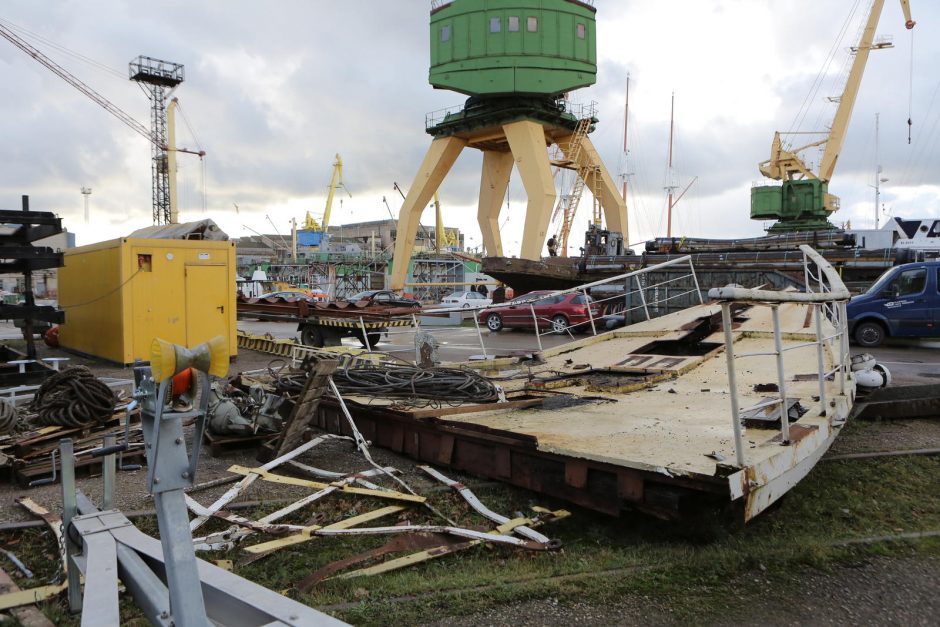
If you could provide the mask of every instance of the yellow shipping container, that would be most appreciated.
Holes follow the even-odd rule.
[[[59,342],[62,347],[126,365],[137,359],[149,361],[151,344],[155,336],[189,348],[219,335],[226,338],[231,356],[236,355],[236,273],[235,242],[227,241],[121,238],[64,251],[65,265],[59,269],[59,305],[65,312],[65,323],[60,326]]]

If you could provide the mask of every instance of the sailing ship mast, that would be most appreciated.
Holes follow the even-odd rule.
[[[674,203],[673,197],[676,187],[674,183],[673,162],[673,147],[674,125],[674,107],[675,95],[673,91],[671,98],[670,130],[669,134],[668,155],[667,180],[667,202],[668,206],[667,215],[667,237],[672,237],[671,229],[672,219],[672,214]]]

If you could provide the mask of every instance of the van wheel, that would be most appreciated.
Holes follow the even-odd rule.
[[[882,344],[886,336],[885,328],[879,323],[872,321],[867,321],[859,324],[854,331],[854,338],[857,343],[862,346],[868,348],[876,347]]]

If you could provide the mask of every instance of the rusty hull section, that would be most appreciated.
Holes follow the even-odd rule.
[[[637,510],[665,519],[680,519],[691,508],[697,508],[706,503],[731,507],[733,497],[729,477],[735,469],[716,477],[666,474],[560,455],[540,450],[534,437],[436,418],[419,418],[387,407],[367,406],[346,401],[362,435],[376,446],[388,449],[423,462],[487,477],[567,501],[586,508],[616,516],[625,510]],[[339,435],[351,435],[349,426],[335,400],[325,399],[319,406],[315,425],[328,432]]]

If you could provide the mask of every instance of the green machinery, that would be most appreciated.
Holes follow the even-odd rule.
[[[874,0],[864,29],[857,46],[853,48],[854,59],[830,130],[823,139],[795,148],[785,145],[779,132],[775,133],[770,158],[758,166],[766,178],[782,181],[780,185],[768,185],[753,187],[751,193],[751,218],[757,220],[779,220],[767,230],[771,234],[799,231],[836,229],[828,220],[830,214],[839,209],[839,198],[827,192],[828,187],[844,142],[847,129],[870,51],[892,47],[890,41],[875,41],[875,32],[885,0]],[[805,149],[825,146],[817,174],[811,170],[800,155]],[[908,31],[916,24],[911,18],[909,0],[900,0]]]
[[[571,113],[563,98],[568,91],[594,84],[597,75],[595,9],[590,2],[575,0],[455,0],[435,3],[430,15],[430,83],[434,88],[452,90],[469,96],[462,108],[429,115],[425,130],[434,138],[401,210],[394,258],[408,258],[420,216],[463,149],[470,146],[484,152],[478,214],[485,249],[490,256],[504,255],[497,222],[513,166],[517,167],[528,198],[520,257],[539,260],[547,234],[556,195],[552,173],[552,166],[590,173],[585,182],[603,209],[609,229],[626,234],[626,208],[616,186],[587,135],[597,123],[592,110],[586,115]],[[391,280],[393,290],[405,287],[407,264],[395,263]],[[564,158],[550,162],[546,147],[556,144]]]
[[[457,0],[434,9],[431,14],[431,62],[429,81],[434,88],[447,89],[473,96],[493,96],[517,94],[553,96],[593,84],[596,78],[595,8],[581,2],[566,0]]]

